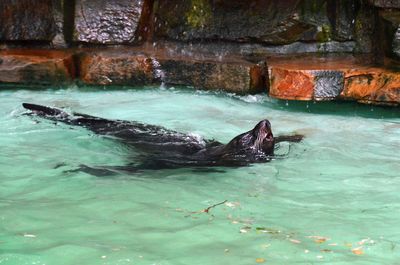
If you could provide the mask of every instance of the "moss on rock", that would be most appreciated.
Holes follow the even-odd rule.
[[[318,32],[316,36],[316,38],[317,42],[321,43],[330,41],[332,38],[332,33],[331,26],[326,24],[325,24],[320,27]]]
[[[186,23],[192,28],[203,28],[212,17],[212,9],[210,4],[208,0],[191,0],[191,5],[189,10],[185,13]]]

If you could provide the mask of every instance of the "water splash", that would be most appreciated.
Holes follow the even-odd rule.
[[[165,72],[162,70],[161,65],[154,57],[151,58],[153,69],[153,74],[155,78],[156,79],[161,81],[161,83],[160,88],[165,89]]]
[[[242,101],[249,103],[260,103],[265,102],[266,98],[266,96],[262,94],[255,95],[251,95],[241,96],[235,94],[234,97]]]

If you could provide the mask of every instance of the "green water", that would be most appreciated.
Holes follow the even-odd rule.
[[[274,101],[262,96],[240,97],[224,94],[153,88],[130,90],[85,90],[72,89],[39,91],[7,90],[0,93],[0,264],[58,264],[160,264],[366,264],[400,264],[400,114],[399,109],[384,109],[353,104],[339,104],[289,103]],[[286,158],[249,167],[208,173],[187,169],[158,171],[101,178],[78,172],[64,172],[80,165],[124,165],[132,154],[122,144],[94,135],[82,128],[72,128],[23,115],[22,102],[31,102],[60,107],[101,117],[141,121],[226,142],[238,134],[252,128],[260,119],[267,118],[271,121],[275,135],[295,132],[305,134],[304,142],[292,146]],[[208,214],[202,210],[226,200],[227,202],[210,209]],[[279,152],[286,155],[290,148],[283,144]]]

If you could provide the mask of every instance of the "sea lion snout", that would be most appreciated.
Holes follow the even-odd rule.
[[[261,121],[257,124],[253,130],[254,140],[254,146],[256,150],[261,151],[265,154],[268,155],[272,155],[274,150],[274,139],[272,131],[270,122],[266,119]]]
[[[271,140],[273,139],[273,135],[270,122],[266,119],[261,121],[254,127],[253,132],[257,138],[261,138],[260,137],[264,139]]]

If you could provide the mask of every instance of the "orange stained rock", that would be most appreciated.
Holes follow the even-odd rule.
[[[13,49],[9,50],[0,50],[0,57],[1,61],[0,68],[0,82],[5,83],[15,83],[50,84],[68,81],[72,81],[76,75],[76,71],[72,52],[68,50],[63,51],[55,50],[25,49]]]
[[[367,69],[349,70],[345,71],[345,80],[344,89],[341,95],[342,98],[347,99],[354,99],[362,102],[371,103],[389,103],[396,104],[400,103],[400,73],[393,72],[382,68],[365,68]]]
[[[73,54],[73,51],[66,49],[68,50],[59,50],[39,49],[3,49],[5,50],[0,50],[0,56],[7,56],[5,55],[13,56],[17,56],[33,58],[41,59],[49,59],[62,58],[70,56]]]
[[[313,98],[314,86],[314,77],[309,71],[295,70],[289,70],[278,68],[271,68],[271,77],[270,96],[277,98],[283,99],[296,100],[310,100]]]
[[[351,100],[355,100],[364,103],[391,105],[400,105],[400,72],[393,71],[386,64],[379,67],[373,66],[372,61],[367,57],[341,56],[325,57],[308,55],[310,56],[290,57],[283,57],[269,58],[267,62],[270,70],[270,96],[281,99],[296,100],[331,100],[329,90],[330,86],[328,77],[325,82],[321,77],[324,78],[324,71],[335,71],[343,74],[344,80],[342,89],[339,96],[334,96],[340,99]],[[325,97],[321,96],[315,97],[316,93],[319,89],[323,89],[327,92]],[[336,89],[340,89],[340,87],[332,87],[332,93]]]

